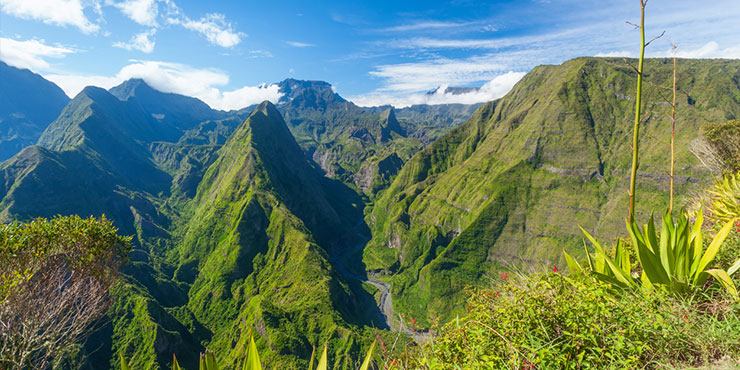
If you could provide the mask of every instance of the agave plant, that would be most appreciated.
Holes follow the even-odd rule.
[[[258,352],[253,336],[251,334],[247,350],[247,357],[242,368],[244,370],[262,370]],[[200,355],[199,366],[199,370],[218,370],[215,356],[212,352],[208,350]],[[328,366],[327,345],[325,344],[322,355],[319,360],[316,370],[327,370]],[[368,370],[372,359],[372,355],[375,344],[375,340],[369,349],[364,361],[359,370]],[[120,351],[119,354],[122,370],[132,370]],[[182,370],[174,354],[173,357],[172,370]],[[311,356],[308,370],[313,370],[313,365],[315,357],[315,348]]]
[[[582,229],[585,235],[594,247],[593,255],[586,250],[588,265],[591,274],[601,280],[625,288],[636,288],[641,287],[646,290],[651,290],[657,287],[676,293],[685,293],[703,286],[711,275],[733,298],[738,299],[737,290],[730,276],[740,268],[740,258],[727,271],[709,268],[733,225],[731,220],[717,233],[705,251],[702,234],[703,214],[700,209],[693,226],[684,214],[675,222],[669,213],[663,217],[660,235],[656,231],[654,220],[652,215],[649,222],[641,228],[634,222],[627,222],[627,226],[641,272],[633,273],[629,250],[618,242],[614,258],[610,257],[603,248],[589,233]],[[580,264],[565,252],[566,262],[572,272],[577,273],[584,271]]]
[[[712,200],[712,216],[717,222],[724,223],[728,222],[732,219],[740,216],[740,181],[738,180],[740,173],[735,174],[724,177],[723,181],[712,187],[708,192]]]

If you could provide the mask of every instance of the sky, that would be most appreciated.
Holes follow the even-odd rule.
[[[215,109],[235,110],[265,100],[276,101],[281,96],[275,83],[287,78],[328,81],[341,96],[363,106],[459,103],[477,103],[499,98],[537,64],[558,64],[578,56],[636,56],[639,51],[639,31],[625,21],[639,23],[640,9],[638,0],[532,0],[486,1],[475,0],[425,1],[345,0],[341,1],[111,0],[0,0],[0,60],[14,66],[29,69],[58,84],[72,98],[86,85],[110,88],[129,78],[142,78],[158,90],[198,97]],[[740,1],[649,0],[646,9],[646,32],[648,39],[666,33],[648,46],[648,57],[671,57],[673,44],[680,58],[740,58]],[[477,91],[459,95],[444,93],[447,86],[480,87]]]

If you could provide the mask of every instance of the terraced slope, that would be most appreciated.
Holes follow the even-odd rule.
[[[627,186],[631,156],[630,146],[635,73],[623,60],[578,58],[557,66],[537,66],[502,99],[481,106],[465,124],[449,132],[409,160],[367,218],[374,235],[363,256],[368,269],[390,273],[396,309],[428,325],[433,317],[450,318],[462,304],[464,287],[497,278],[500,268],[561,265],[562,249],[582,254],[580,226],[606,241],[622,235],[627,201]],[[677,139],[677,194],[685,195],[711,175],[692,151],[699,146],[700,127],[707,122],[720,122],[740,116],[740,62],[728,60],[679,60],[679,74],[682,78]],[[643,126],[637,217],[644,220],[651,211],[664,212],[667,203],[669,121],[663,116],[668,108],[661,98],[665,91],[648,84],[646,97],[648,116]],[[667,85],[673,70],[668,60],[648,60],[645,78],[654,84]]]

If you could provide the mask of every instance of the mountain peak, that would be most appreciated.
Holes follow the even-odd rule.
[[[142,107],[148,113],[164,125],[173,127],[179,130],[184,131],[192,128],[202,121],[224,118],[223,112],[213,110],[204,102],[196,98],[173,93],[162,92],[149,85],[145,80],[138,78],[132,78],[109,90],[110,94],[123,102],[134,98]]]
[[[287,79],[278,83],[279,91],[283,94],[278,103],[280,105],[288,105],[300,108],[310,108],[322,110],[331,105],[346,103],[347,101],[335,92],[332,85],[327,82],[306,80]]]
[[[283,120],[282,116],[277,109],[273,103],[268,100],[265,100],[254,110],[253,115],[258,112],[263,114],[269,118],[277,121],[281,121]]]

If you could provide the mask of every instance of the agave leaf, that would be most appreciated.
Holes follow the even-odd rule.
[[[123,355],[121,351],[119,351],[119,355],[121,367],[121,370],[130,370],[129,364],[128,364]]]
[[[666,271],[671,272],[669,260],[670,250],[673,244],[675,246],[675,230],[671,214],[666,212],[662,220],[662,228],[661,228],[659,252],[661,263]],[[647,225],[653,225],[654,223],[651,215],[650,223]]]
[[[648,239],[642,237],[638,225],[633,221],[631,222],[627,221],[627,227],[634,244],[634,248],[643,269],[643,273],[646,274],[648,279],[654,284],[670,284],[670,280],[667,273],[664,269],[658,256],[643,243],[638,241]]]
[[[568,267],[572,274],[577,274],[583,271],[583,269],[578,262],[574,259],[564,250],[563,251]]]
[[[308,370],[313,370],[313,366],[315,358],[315,348],[314,346],[312,352],[311,357],[309,362],[309,366]]]
[[[623,270],[614,263],[611,258],[607,256],[600,244],[589,234],[584,230],[582,229],[586,236],[591,241],[594,246],[596,255],[599,260],[603,261],[609,268],[611,274],[623,285],[630,287],[634,287],[635,284],[630,275],[630,273]]]
[[[731,220],[717,233],[702,257],[698,265],[696,272],[700,273],[705,270],[708,265],[712,262],[718,252],[720,247],[726,238],[730,231],[733,225],[733,220]],[[698,275],[695,276],[698,278]]]
[[[643,226],[643,230],[645,235],[644,239],[644,243],[650,250],[650,251],[659,256],[660,256],[660,247],[658,238],[656,233],[654,220],[652,214],[651,216],[650,222]],[[635,226],[637,227],[637,223]]]
[[[607,275],[597,272],[592,272],[591,275],[592,275],[602,282],[625,288],[629,287],[627,286],[623,283],[615,278],[615,277]]]
[[[174,353],[173,352],[173,357],[172,370],[181,370],[181,368],[178,362]]]
[[[728,275],[732,275],[733,274],[739,269],[740,269],[740,259],[738,259],[727,271]]]
[[[249,340],[247,356],[247,360],[244,364],[243,370],[262,370],[261,363],[259,357],[258,351],[252,335],[250,335],[250,340]]]
[[[206,351],[205,358],[207,369],[208,370],[218,370],[218,368],[215,357],[214,353],[209,351]]]
[[[595,269],[594,262],[592,259],[590,252],[588,250],[585,240],[583,241],[584,247],[584,248],[587,258],[588,265],[590,270],[592,271],[596,271]]]
[[[738,293],[736,288],[732,280],[728,274],[724,270],[718,269],[711,269],[703,272],[715,278],[720,284],[737,302],[738,299]]]
[[[321,356],[318,363],[317,370],[327,370],[327,344],[325,344],[322,355]]]
[[[372,357],[373,350],[376,343],[376,341],[374,341],[371,345],[370,349],[368,351],[364,361],[360,368],[360,370],[367,370],[369,367]]]
[[[205,355],[202,353],[200,353],[199,362],[199,370],[208,370],[207,363],[206,365]]]

